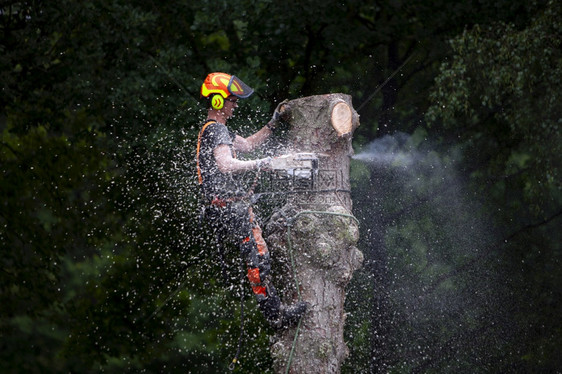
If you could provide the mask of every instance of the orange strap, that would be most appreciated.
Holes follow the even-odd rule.
[[[217,121],[215,120],[208,120],[203,126],[199,133],[198,138],[196,156],[197,169],[198,179],[199,184],[202,185],[203,181],[202,175],[200,167],[199,157],[200,153],[201,140],[203,133],[208,126],[213,123],[217,123]],[[232,149],[233,158],[236,158],[236,153]]]
[[[199,159],[201,142],[202,135],[206,128],[211,124],[217,122],[214,120],[208,120],[203,126],[198,136],[198,138],[196,156],[197,167],[198,181],[200,185],[203,183],[202,173],[201,172]]]

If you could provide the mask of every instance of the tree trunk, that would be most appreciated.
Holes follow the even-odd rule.
[[[353,272],[361,266],[363,255],[355,246],[359,236],[358,225],[351,215],[352,203],[350,197],[349,164],[352,153],[351,141],[352,133],[359,124],[358,114],[353,110],[350,96],[341,94],[330,94],[297,99],[288,103],[289,143],[292,152],[312,152],[320,156],[318,172],[304,183],[295,180],[286,205],[274,214],[267,227],[268,240],[274,256],[285,256],[294,260],[290,270],[289,287],[283,291],[283,303],[290,304],[301,298],[309,304],[309,309],[298,327],[278,332],[271,348],[276,373],[285,373],[289,366],[289,373],[339,373],[342,362],[349,354],[343,338],[345,287],[350,280]]]

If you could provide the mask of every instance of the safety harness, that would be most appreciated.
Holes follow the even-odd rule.
[[[216,207],[225,207],[229,203],[240,201],[249,200],[253,193],[259,179],[259,171],[256,175],[253,182],[248,190],[245,194],[237,196],[227,197],[211,196],[213,197],[205,196],[203,189],[203,176],[200,165],[200,158],[201,140],[204,132],[208,126],[214,123],[219,123],[215,120],[208,120],[203,126],[199,133],[198,138],[196,156],[196,162],[198,178],[202,199],[206,203]],[[235,150],[231,147],[232,157],[237,158]]]

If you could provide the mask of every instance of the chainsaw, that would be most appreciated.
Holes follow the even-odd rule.
[[[297,153],[289,154],[273,158],[271,161],[271,169],[279,174],[285,174],[288,176],[293,176],[301,178],[310,178],[313,172],[317,172],[318,168],[318,156],[314,153],[303,152]]]

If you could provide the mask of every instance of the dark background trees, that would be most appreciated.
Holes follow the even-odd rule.
[[[235,125],[244,134],[264,123],[279,100],[329,92],[350,93],[362,119],[354,141],[357,149],[391,156],[391,163],[355,162],[353,167],[356,214],[362,221],[362,248],[367,262],[350,287],[348,336],[351,353],[346,372],[547,371],[559,368],[560,324],[560,125],[561,11],[558,2],[486,1],[333,2],[217,1],[60,1],[3,1],[0,10],[0,80],[1,178],[0,239],[2,257],[0,322],[2,372],[137,372],[224,372],[235,350],[239,323],[237,260],[229,268],[227,288],[222,281],[212,238],[199,226],[193,162],[194,142],[205,109],[198,96],[199,85],[209,71],[233,72],[255,88],[257,94],[240,106]],[[241,371],[269,370],[267,335],[249,299]]]

